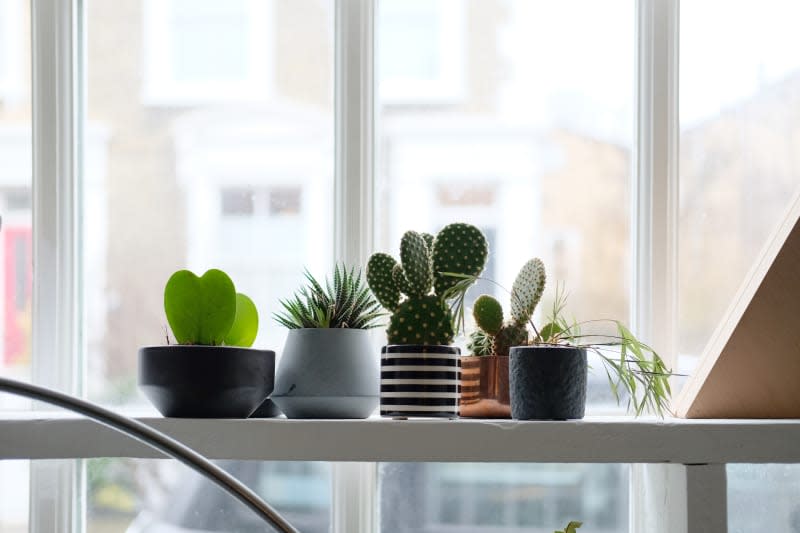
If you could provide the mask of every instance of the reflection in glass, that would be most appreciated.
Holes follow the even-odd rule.
[[[88,488],[88,532],[123,531],[130,533],[172,533],[184,531],[255,532],[264,531],[264,524],[249,509],[207,480],[172,460],[141,460],[101,458],[86,461]],[[250,487],[273,506],[300,531],[312,533],[328,533],[330,526],[330,469],[327,463],[299,462],[222,461],[218,464]]]
[[[748,533],[772,530],[788,533],[800,533],[800,465],[764,464],[733,464],[727,466],[728,506],[728,532],[733,533]]]
[[[380,512],[381,530],[385,533],[436,533],[450,531],[469,533],[491,533],[500,531],[507,533],[551,532],[572,520],[582,520],[590,531],[609,533],[627,533],[627,486],[628,470],[626,465],[604,465],[417,463],[381,463],[380,468]]]

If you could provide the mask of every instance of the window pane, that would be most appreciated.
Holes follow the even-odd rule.
[[[730,2],[718,1],[686,2],[681,5],[680,146],[679,348],[684,372],[691,370],[709,339],[781,217],[794,193],[800,190],[800,154],[796,143],[800,112],[800,37],[793,22],[800,17],[800,4],[791,0]],[[724,21],[718,16],[724,11]]]
[[[630,313],[630,197],[634,69],[634,1],[600,2],[589,0],[558,2],[444,0],[421,2],[381,0],[378,5],[379,104],[376,249],[398,254],[400,235],[408,229],[434,232],[450,221],[467,221],[481,228],[490,240],[490,260],[484,275],[509,288],[520,267],[533,256],[544,259],[550,283],[540,309],[550,309],[558,282],[570,293],[566,312],[579,320],[614,318],[627,321]],[[614,409],[614,401],[599,362],[594,363],[597,373],[591,376],[590,405],[596,409]],[[508,293],[485,281],[470,291],[473,298],[483,292],[493,293],[508,306]]]
[[[0,163],[0,213],[2,220],[0,231],[0,341],[0,375],[28,381],[30,377],[32,310],[32,191],[31,88],[29,2],[22,0],[0,0]],[[0,393],[0,409],[18,409],[29,405],[28,400]]]
[[[164,285],[172,271],[188,267],[199,274],[210,268],[221,268],[230,274],[238,289],[254,299],[261,316],[257,347],[280,350],[286,332],[270,319],[279,299],[287,297],[301,283],[303,266],[320,276],[329,269],[332,255],[333,109],[333,1],[231,1],[138,0],[121,5],[95,0],[87,3],[88,122],[85,155],[85,282],[90,398],[100,401],[122,403],[140,400],[136,388],[136,356],[138,346],[164,343],[166,321],[162,307]]]
[[[249,509],[213,483],[174,460],[145,460],[100,458],[86,461],[88,488],[87,533],[123,532],[136,533],[168,531],[265,531],[263,522]],[[219,465],[251,488],[286,517],[300,531],[312,533],[328,533],[330,525],[330,469],[328,463],[292,462],[220,461]]]
[[[0,461],[0,532],[7,533],[21,533],[28,532],[29,506],[29,479],[30,465],[29,461],[19,460]]]
[[[627,532],[627,487],[628,469],[626,465],[524,464],[400,463],[381,463],[380,468],[380,511],[381,531],[388,533],[443,533],[449,531],[464,533],[526,533],[534,531],[550,532],[564,527],[571,520],[583,521],[586,528],[597,533]]]
[[[739,464],[727,466],[728,492],[728,532],[733,533],[748,533],[769,530],[791,533],[800,533],[800,465],[763,464]]]

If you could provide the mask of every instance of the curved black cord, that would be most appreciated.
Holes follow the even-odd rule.
[[[58,406],[65,409],[78,413],[142,442],[183,463],[210,480],[241,501],[268,523],[284,533],[300,533],[273,508],[265,502],[254,492],[234,477],[192,449],[159,431],[134,419],[118,414],[92,403],[46,388],[18,381],[0,377],[0,390]]]

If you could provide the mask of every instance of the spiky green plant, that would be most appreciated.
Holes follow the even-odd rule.
[[[534,258],[525,263],[519,272],[512,286],[511,295],[511,319],[505,324],[502,307],[494,297],[489,295],[482,295],[477,298],[473,306],[473,316],[477,325],[492,342],[491,355],[507,356],[511,347],[517,345],[526,344],[528,340],[528,331],[527,326],[542,295],[545,286],[546,276],[543,262],[539,258]]]
[[[370,329],[380,325],[378,320],[384,313],[380,310],[380,305],[362,278],[360,270],[348,269],[343,265],[336,264],[332,282],[326,277],[324,287],[306,269],[303,273],[309,285],[300,288],[292,298],[280,301],[284,311],[273,315],[276,321],[290,329],[313,328],[335,328]]]
[[[387,335],[389,344],[450,344],[463,319],[463,299],[467,290],[484,268],[488,254],[488,245],[484,236],[478,228],[469,224],[453,223],[444,227],[435,237],[429,234],[409,231],[404,234],[401,240],[399,264],[391,255],[383,253],[372,254],[367,265],[367,282],[379,301],[391,314]],[[462,280],[459,276],[469,278],[469,281]]]
[[[569,345],[583,347],[596,353],[602,360],[610,388],[618,404],[622,402],[623,396],[627,397],[627,408],[638,416],[646,412],[651,412],[663,417],[668,412],[671,395],[669,377],[674,375],[654,349],[637,339],[621,321],[609,319],[579,321],[565,319],[565,310],[567,296],[562,287],[557,285],[553,305],[546,318],[546,322],[531,343],[545,345]],[[589,325],[595,326],[609,323],[616,330],[616,334],[582,334],[582,327]]]
[[[576,533],[576,530],[582,526],[582,522],[576,521],[570,521],[564,530],[558,530],[553,533]]]

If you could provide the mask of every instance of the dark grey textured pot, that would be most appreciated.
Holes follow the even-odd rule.
[[[366,418],[377,408],[379,393],[379,364],[373,354],[368,330],[337,328],[320,328],[290,330],[276,373],[275,389],[271,398],[288,418]]]
[[[167,417],[198,418],[245,418],[259,406],[273,389],[275,355],[274,351],[235,347],[176,345],[144,347],[139,350],[138,373],[139,386],[161,414]]]
[[[585,348],[563,346],[517,346],[510,349],[509,371],[511,411],[511,418],[521,420],[562,420],[583,418],[585,413],[588,363]]]

